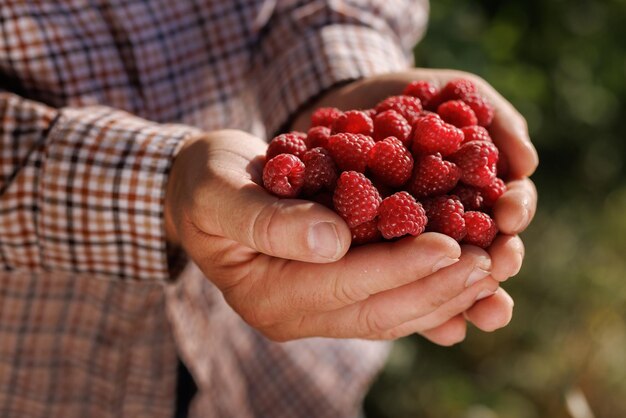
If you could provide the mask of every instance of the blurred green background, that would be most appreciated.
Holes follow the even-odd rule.
[[[532,418],[588,418],[584,406],[586,402],[596,418],[626,418],[626,128],[626,0],[588,1],[541,0],[477,1],[432,0],[429,32],[415,50],[417,66],[461,69],[482,75],[525,115],[541,159],[540,167],[533,177],[539,190],[540,202],[536,220],[523,235],[527,256],[521,273],[504,285],[516,302],[512,324],[490,335],[471,329],[465,342],[452,348],[440,348],[419,337],[406,338],[396,343],[388,364],[366,399],[367,418]]]

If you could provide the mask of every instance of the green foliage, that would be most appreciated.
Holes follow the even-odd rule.
[[[509,326],[490,335],[471,329],[465,342],[452,348],[440,348],[419,337],[406,338],[396,343],[388,365],[365,401],[368,418],[423,418],[515,418],[572,417],[564,399],[574,390],[582,391],[596,417],[626,417],[626,149],[624,118],[626,111],[626,1],[618,0],[573,2],[561,0],[469,1],[437,0],[432,2],[430,30],[415,50],[417,66],[461,69],[482,75],[525,115],[542,162],[534,177],[541,201],[535,222],[523,236],[528,254],[522,272],[504,285],[516,302],[514,319]]]

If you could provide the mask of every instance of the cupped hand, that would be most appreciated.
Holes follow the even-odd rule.
[[[170,176],[165,204],[168,239],[181,246],[212,282],[220,289],[228,303],[245,321],[273,340],[282,341],[312,336],[373,338],[378,339],[395,338],[410,332],[432,333],[434,341],[447,343],[435,334],[464,312],[476,309],[475,301],[490,295],[485,301],[498,297],[499,275],[508,275],[520,265],[521,259],[511,268],[498,267],[498,261],[492,260],[493,254],[474,247],[460,248],[457,242],[441,234],[429,233],[392,242],[381,243],[350,249],[350,232],[344,221],[330,209],[316,203],[293,199],[277,199],[259,186],[266,143],[241,131],[216,131],[190,140],[177,155]],[[502,248],[512,244],[503,241]]]
[[[469,73],[452,70],[413,69],[402,72],[370,77],[331,90],[312,106],[301,113],[291,126],[296,130],[307,130],[311,113],[316,107],[333,106],[342,109],[368,109],[390,95],[400,94],[408,83],[415,80],[425,80],[440,88],[449,81],[461,78],[471,80],[494,107],[495,115],[490,130],[491,136],[509,165],[509,176],[508,189],[497,202],[493,210],[495,221],[501,233],[487,251],[491,258],[491,277],[498,281],[503,281],[517,273],[521,267],[524,254],[524,245],[517,235],[528,226],[535,214],[537,202],[537,193],[533,182],[528,178],[535,170],[538,164],[538,155],[530,140],[526,121],[518,111],[482,78]],[[465,335],[467,318],[482,330],[491,331],[506,325],[511,320],[513,301],[501,288],[492,296],[476,303],[463,314],[458,314],[447,321],[421,334],[435,342],[446,345],[462,340]],[[418,321],[405,324],[393,331],[391,335],[405,335],[413,330]]]

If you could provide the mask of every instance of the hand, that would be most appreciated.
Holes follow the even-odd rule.
[[[437,342],[448,344],[456,342],[436,330],[450,326],[450,319],[471,308],[479,297],[494,294],[500,283],[488,274],[499,270],[506,275],[519,268],[520,259],[504,270],[493,263],[488,253],[475,247],[460,248],[457,242],[441,234],[428,233],[394,242],[381,243],[350,249],[350,230],[337,214],[321,205],[309,201],[273,197],[259,185],[266,143],[240,131],[218,131],[189,141],[178,154],[171,171],[165,200],[166,224],[169,239],[180,244],[202,271],[222,292],[226,300],[242,318],[269,338],[280,341],[312,336],[374,338],[393,338],[420,331]]]
[[[498,201],[494,209],[494,217],[501,233],[488,250],[492,260],[491,277],[499,281],[505,280],[518,272],[524,255],[524,245],[517,235],[525,229],[533,218],[536,209],[537,197],[535,186],[528,178],[536,169],[538,162],[538,156],[529,138],[526,121],[519,112],[484,80],[472,74],[450,70],[412,69],[404,72],[372,77],[357,81],[330,91],[311,107],[300,114],[293,124],[293,129],[304,131],[308,129],[311,112],[316,108],[324,106],[333,106],[343,109],[364,109],[372,107],[381,100],[391,95],[400,94],[408,83],[415,80],[427,80],[439,88],[452,79],[463,78],[471,80],[495,107],[495,117],[490,130],[493,140],[509,163],[512,180],[508,184],[508,190]],[[481,329],[491,331],[507,324],[512,316],[513,301],[501,288],[493,297],[480,301],[463,315],[459,314],[441,326],[423,333],[427,338],[440,343],[464,339],[466,325],[464,316]]]

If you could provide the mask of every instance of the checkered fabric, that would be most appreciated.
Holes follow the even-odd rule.
[[[412,48],[425,28],[428,8],[426,0],[180,0],[76,0],[42,1],[0,0],[0,417],[171,417],[174,410],[177,356],[183,359],[200,387],[189,412],[191,417],[355,417],[368,384],[385,359],[387,344],[363,341],[311,339],[281,344],[269,342],[249,327],[225,304],[219,292],[192,264],[176,275],[166,247],[163,220],[163,197],[171,162],[183,142],[191,135],[219,128],[239,128],[263,137],[280,129],[308,102],[337,83],[408,67]]]

